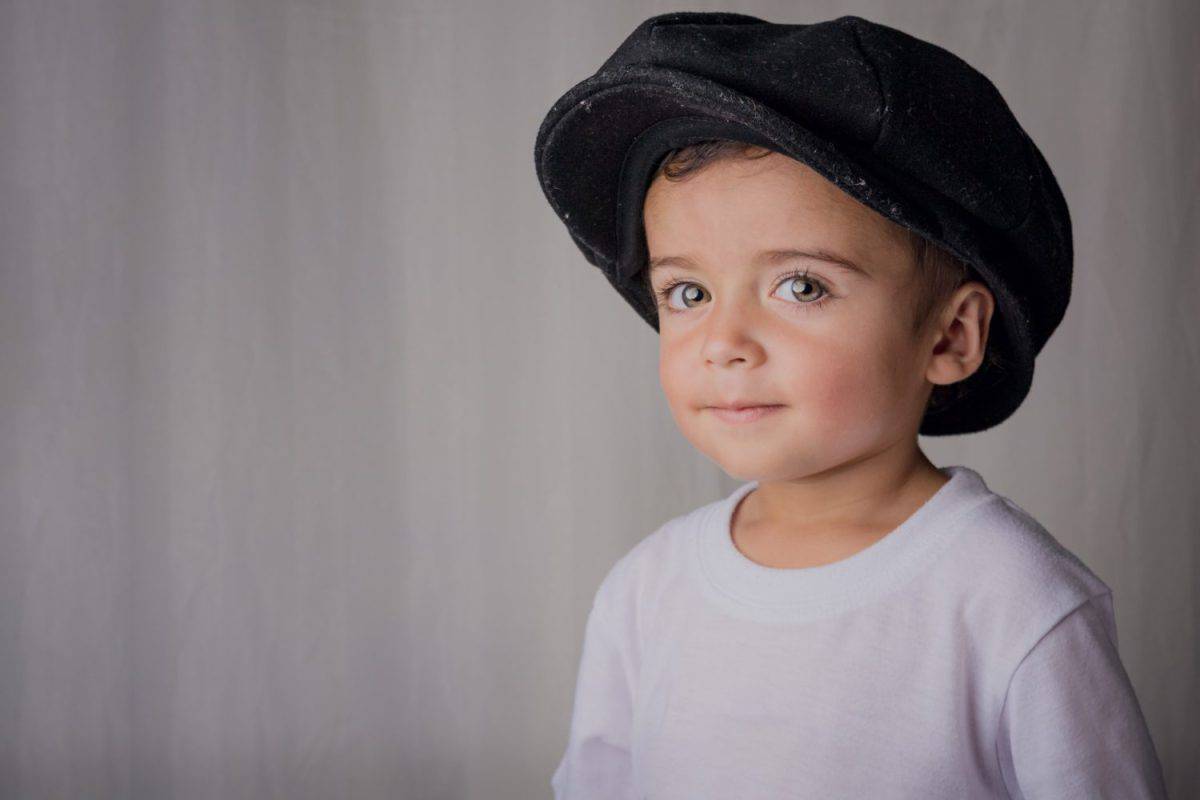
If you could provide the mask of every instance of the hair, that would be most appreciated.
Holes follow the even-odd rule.
[[[907,237],[915,266],[915,289],[910,318],[912,336],[918,336],[940,311],[956,289],[969,280],[982,280],[970,265],[941,246],[910,229],[901,226]],[[722,159],[758,160],[776,151],[750,143],[725,139],[709,139],[671,150],[660,161],[651,181],[660,176],[669,181],[681,181],[709,164]],[[964,393],[963,380],[951,385],[934,385],[926,406],[926,413],[947,407],[959,400]],[[989,340],[980,369],[1001,367],[1002,362]],[[648,270],[643,268],[638,277],[639,284],[654,299]]]

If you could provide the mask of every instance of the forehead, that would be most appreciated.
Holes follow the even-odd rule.
[[[851,197],[803,163],[773,153],[753,163],[730,160],[714,162],[680,182],[655,178],[643,208],[648,254],[647,271],[650,276],[667,267],[704,272],[708,261],[743,264],[750,270],[806,261],[817,262],[839,270],[867,277],[889,271],[890,262],[904,259],[910,249],[905,229]]]

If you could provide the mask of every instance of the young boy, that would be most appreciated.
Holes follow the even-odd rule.
[[[656,16],[639,26],[597,73],[558,100],[539,131],[535,154],[540,184],[582,252],[660,335],[660,378],[674,419],[688,440],[742,484],[728,496],[665,523],[619,559],[599,586],[588,618],[566,749],[550,782],[557,800],[637,798],[1164,798],[1164,778],[1132,686],[1119,658],[1111,589],[1025,512],[966,466],[935,467],[920,450],[916,436],[967,433],[996,425],[1013,412],[1030,389],[1034,358],[1062,317],[1069,297],[1072,251],[1068,211],[1052,173],[989,81],[947,50],[853,15],[813,25],[776,25],[742,14],[681,12]]]

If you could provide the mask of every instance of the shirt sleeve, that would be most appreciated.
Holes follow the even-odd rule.
[[[1119,798],[1163,800],[1167,797],[1161,768],[1133,688],[1119,657],[1111,591],[1091,598],[1063,618],[1038,641],[1013,672],[1001,715],[997,748],[1003,777],[1012,798],[1019,800],[1082,798]]]
[[[603,611],[603,607],[594,603],[587,621],[566,749],[551,780],[554,800],[634,800],[631,752],[633,693],[633,668],[624,641]]]

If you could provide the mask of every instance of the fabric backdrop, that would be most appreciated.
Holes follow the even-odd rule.
[[[1200,510],[1198,475],[1200,164],[1197,154],[1200,6],[1187,0],[855,2],[485,2],[8,0],[0,3],[0,790],[2,798],[544,798],[565,742],[585,618],[596,586],[615,560],[667,519],[727,494],[737,483],[689,445],[673,424],[657,381],[657,338],[578,252],[538,189],[531,156],[537,126],[553,100],[596,67],[643,18],[670,10],[734,9],[779,22],[810,22],[855,12],[945,45],[989,75],[1048,158],[1068,198],[1076,232],[1076,289],[1065,319],[1040,358],[1031,396],[1007,423],[978,435],[921,441],[935,464],[966,464],[1029,511],[1114,589],[1121,652],[1176,798],[1199,796]]]

